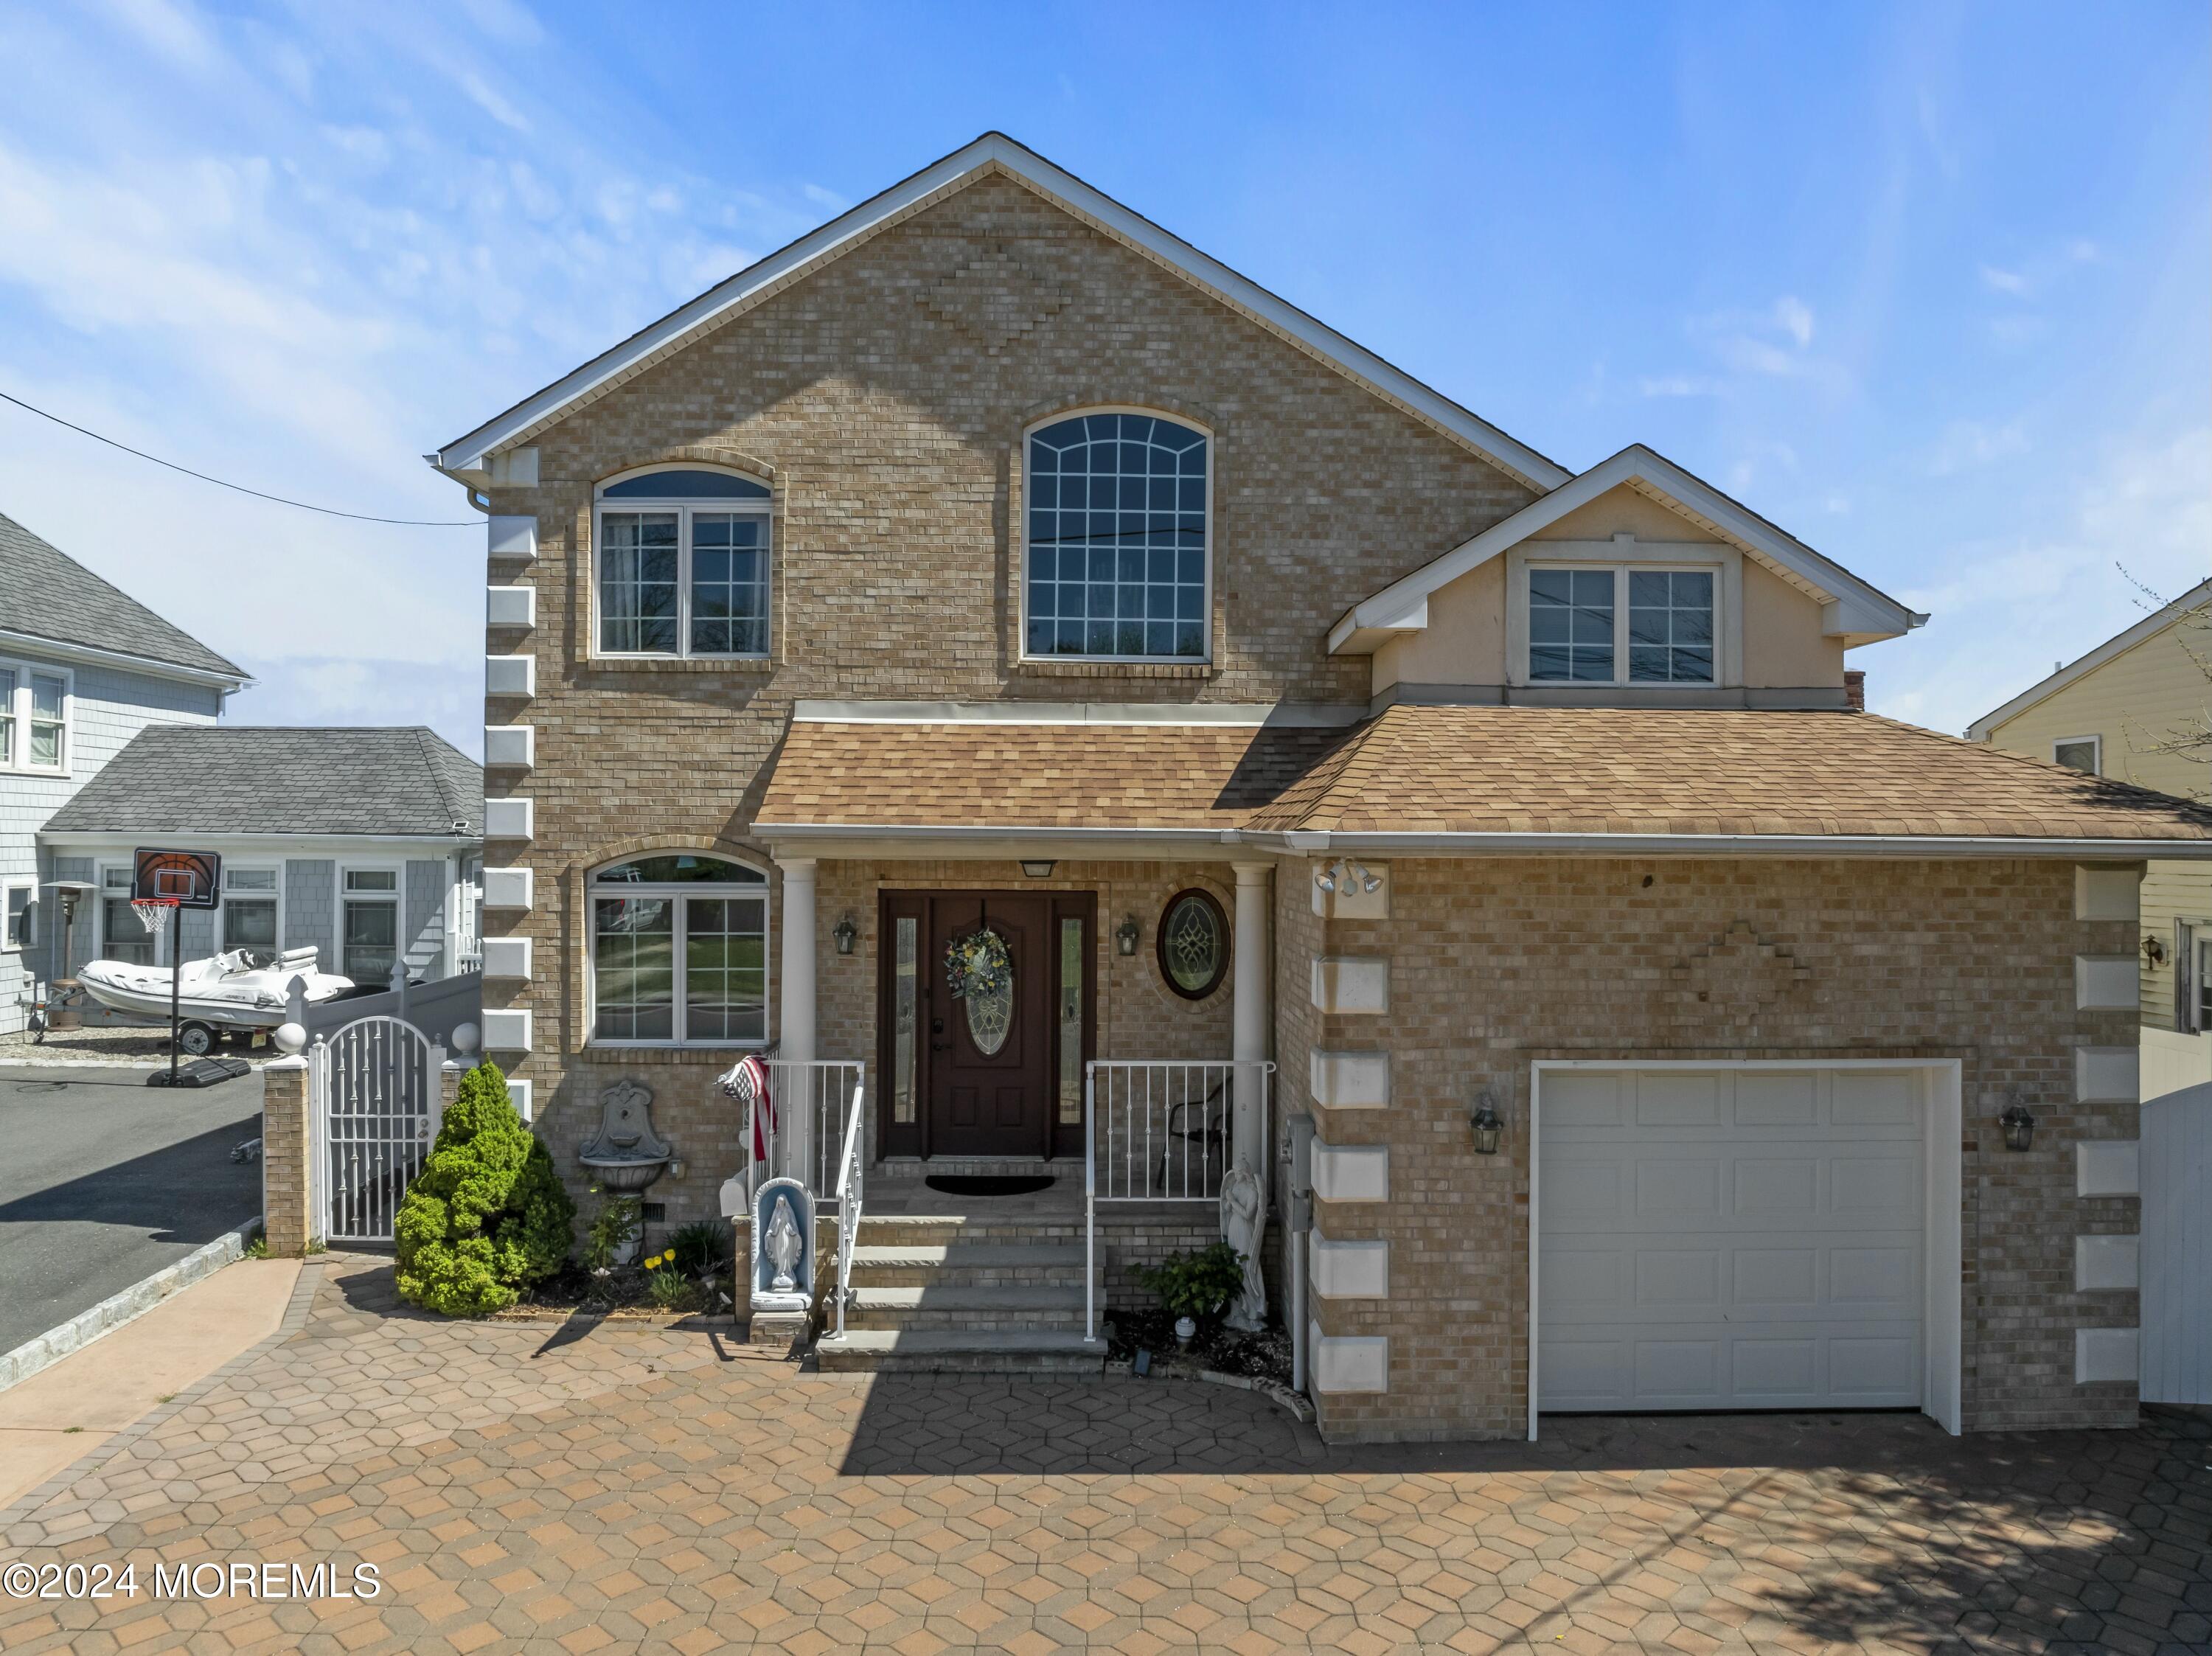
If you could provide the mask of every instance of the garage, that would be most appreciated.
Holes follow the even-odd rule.
[[[1539,1064],[1533,1092],[1536,1142],[1531,1284],[1534,1342],[1531,1436],[1537,1412],[1923,1408],[1955,1430],[1959,1301],[1957,1066],[1859,1062],[1815,1064]]]

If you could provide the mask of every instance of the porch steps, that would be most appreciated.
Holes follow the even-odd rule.
[[[856,1287],[847,1309],[847,1329],[887,1330],[1065,1331],[1082,1331],[1086,1308],[1080,1284],[1071,1286],[1042,1286],[1012,1284]]]
[[[1095,1378],[1102,1373],[1105,1343],[1085,1341],[1080,1327],[1069,1331],[1027,1331],[848,1330],[843,1336],[826,1335],[817,1342],[814,1351],[823,1371],[1047,1373]]]

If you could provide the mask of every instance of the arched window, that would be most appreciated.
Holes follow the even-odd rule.
[[[768,878],[762,871],[720,857],[692,852],[656,852],[599,869],[590,879],[593,1043],[743,1046],[765,1044],[767,1023]]]
[[[1109,411],[1060,418],[1030,433],[1026,444],[1027,530],[1024,649],[1028,656],[1204,660],[1209,656],[1209,440],[1204,433],[1161,416]]]
[[[669,657],[760,657],[768,654],[771,493],[763,483],[732,473],[695,467],[663,467],[623,477],[599,489],[596,532],[597,654]]]

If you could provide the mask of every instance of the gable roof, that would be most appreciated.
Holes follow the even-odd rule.
[[[1991,741],[1996,728],[2088,675],[2112,660],[2197,614],[2202,622],[2205,605],[2212,605],[2212,579],[2209,579],[2108,640],[1972,724],[1966,731],[1968,739],[1978,742]]]
[[[763,300],[806,276],[878,233],[984,177],[1006,176],[1132,248],[1423,422],[1461,442],[1533,489],[1553,489],[1573,475],[1544,456],[1289,303],[1001,133],[989,132],[719,284],[426,458],[440,470],[463,476],[484,470],[490,453],[514,446]]]
[[[1393,635],[1426,628],[1428,597],[1440,588],[1615,488],[1630,486],[1751,556],[1775,575],[1825,605],[1825,632],[1850,646],[1898,636],[1927,620],[1719,490],[1644,445],[1635,444],[1575,477],[1492,527],[1352,607],[1330,630],[1328,645],[1332,654],[1370,654]]]
[[[133,657],[148,670],[202,680],[220,680],[234,689],[251,682],[243,670],[11,519],[0,513],[0,590],[9,596],[0,612],[0,646],[9,638],[65,646],[64,652],[89,652],[103,658]]]
[[[425,727],[287,727],[150,725],[143,730],[46,823],[43,833],[77,833],[420,836],[447,840],[482,836],[483,769]]]

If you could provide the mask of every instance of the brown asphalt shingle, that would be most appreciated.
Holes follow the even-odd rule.
[[[1936,836],[2212,840],[2212,809],[1859,713],[1396,706],[1348,731],[1167,725],[801,723],[793,725],[759,815],[762,824],[1302,829],[1333,832]]]

